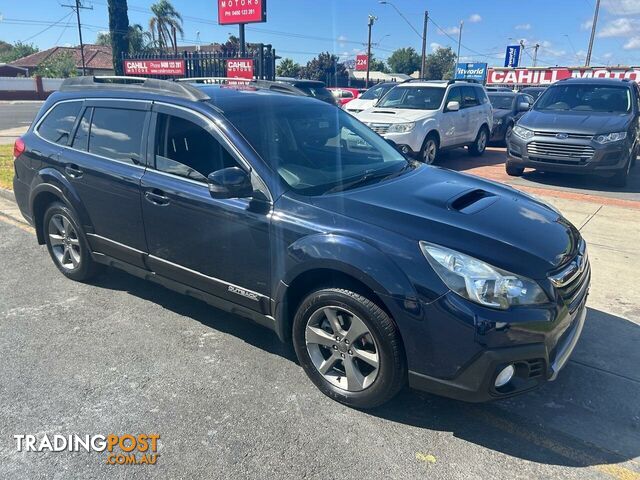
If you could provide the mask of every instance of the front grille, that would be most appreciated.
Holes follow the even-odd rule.
[[[559,272],[551,276],[550,279],[557,289],[560,295],[568,306],[571,313],[575,311],[580,305],[587,292],[590,280],[590,266],[585,241],[580,242],[579,252],[573,260]]]
[[[588,160],[593,156],[595,152],[593,148],[587,145],[565,144],[553,143],[547,142],[533,141],[527,145],[528,154],[539,158],[550,157],[554,157],[564,159],[568,159],[577,162]]]
[[[535,136],[542,137],[569,139],[587,139],[589,140],[593,138],[593,135],[587,134],[583,134],[560,132],[548,132],[534,131]]]
[[[387,123],[369,123],[368,126],[375,132],[381,135],[385,134],[387,133],[389,129],[391,124]]]

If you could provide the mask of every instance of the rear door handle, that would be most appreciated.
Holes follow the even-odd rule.
[[[164,206],[169,205],[170,201],[168,197],[160,190],[155,189],[146,191],[144,195],[146,200],[151,203],[155,205]]]
[[[77,165],[73,164],[67,164],[65,167],[65,171],[70,177],[74,178],[78,178],[82,177],[83,173],[84,173]]]

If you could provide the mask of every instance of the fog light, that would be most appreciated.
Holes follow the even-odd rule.
[[[513,365],[509,365],[501,370],[497,376],[494,384],[496,388],[500,388],[510,382],[513,377],[515,370]]]
[[[404,147],[403,145],[401,149],[403,153],[407,154],[409,153],[409,149],[408,146],[405,145]]]

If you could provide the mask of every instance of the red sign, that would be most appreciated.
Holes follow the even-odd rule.
[[[355,69],[357,71],[366,71],[368,68],[368,56],[363,54],[356,56],[356,60]]]
[[[240,58],[236,59],[228,59],[226,63],[227,71],[227,77],[232,78],[253,79],[254,73],[254,60],[249,58]]]
[[[567,78],[598,78],[629,79],[640,83],[640,68],[608,68],[604,67],[586,68],[560,68],[527,68],[519,69],[497,68],[489,68],[487,80],[487,84],[528,85],[548,85],[560,80]]]
[[[180,76],[184,76],[186,69],[184,60],[124,60],[124,73],[127,75],[159,75]]]
[[[266,21],[266,0],[218,0],[218,22],[220,25],[233,24],[258,23]]]

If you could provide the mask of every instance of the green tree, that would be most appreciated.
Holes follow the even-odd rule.
[[[295,62],[289,58],[285,58],[281,60],[276,69],[277,75],[283,77],[289,77],[298,78],[302,69],[301,65]]]
[[[434,53],[427,55],[425,69],[425,78],[432,80],[445,80],[453,78],[454,67],[456,60],[456,55],[450,47],[436,49]]]
[[[65,78],[75,76],[77,75],[77,70],[74,57],[70,51],[65,51],[67,52],[59,53],[49,58],[40,64],[36,70],[35,75],[50,78]]]
[[[176,33],[183,37],[184,33],[182,25],[183,21],[181,15],[168,0],[162,0],[151,6],[151,10],[154,15],[149,22],[149,26],[152,36],[153,42],[162,52],[170,47],[177,52],[177,46]]]
[[[415,49],[411,47],[401,48],[394,51],[388,59],[387,64],[393,73],[400,73],[410,75],[414,73],[415,71],[420,69],[421,59]]]
[[[122,60],[124,55],[129,52],[129,24],[127,0],[108,0],[109,25],[109,29],[112,51],[113,64],[116,75],[124,75]]]
[[[152,49],[150,32],[144,30],[140,24],[129,25],[129,32],[128,36],[129,42],[129,53],[131,54],[148,52]],[[109,32],[99,32],[94,44],[106,46],[111,46],[111,36]]]
[[[369,61],[370,67],[370,71],[375,71],[385,73],[390,73],[390,71],[386,63],[382,60],[376,59],[374,55],[372,53],[370,63]]]
[[[12,45],[5,42],[0,41],[0,62],[7,63],[12,62],[20,58],[30,55],[39,51],[37,47],[32,44],[28,44],[18,41]]]
[[[345,68],[344,64],[338,62],[338,57],[328,52],[318,54],[320,55],[308,62],[306,66],[302,68],[300,74],[302,78],[322,81],[328,86],[337,86],[346,85],[348,78],[348,73]]]

